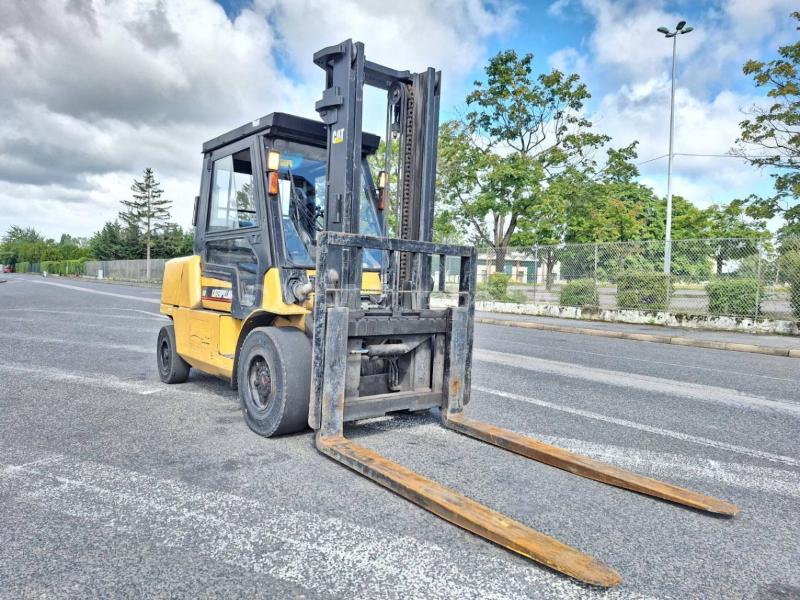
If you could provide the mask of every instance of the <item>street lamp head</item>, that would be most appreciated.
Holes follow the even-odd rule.
[[[690,32],[693,31],[694,28],[690,26],[689,27],[685,27],[681,32],[681,34],[685,34]]]
[[[666,35],[667,34],[669,33],[669,29],[667,27],[663,27],[663,26],[657,29],[658,32]]]
[[[672,38],[676,36],[678,32],[671,32],[673,33],[668,33],[664,36],[667,38]]]
[[[680,20],[682,21],[679,21],[676,27],[676,28],[678,31],[682,30],[685,26],[686,25],[686,21],[684,20]]]

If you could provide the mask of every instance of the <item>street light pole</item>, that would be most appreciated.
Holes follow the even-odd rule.
[[[671,244],[672,212],[672,188],[671,183],[673,159],[674,121],[675,88],[676,74],[676,43],[678,34],[686,34],[694,29],[691,27],[686,27],[686,21],[681,21],[677,24],[675,32],[670,32],[668,28],[664,27],[658,28],[658,32],[663,33],[665,37],[673,39],[670,116],[668,166],[667,191],[666,229],[663,270],[665,274],[671,273],[671,259],[672,249]]]

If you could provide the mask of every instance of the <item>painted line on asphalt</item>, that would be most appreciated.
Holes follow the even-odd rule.
[[[81,292],[109,296],[156,304],[160,304],[161,303],[160,299],[151,298],[147,298],[139,296],[116,293],[99,290],[91,289],[79,286],[65,284],[48,281],[32,279],[24,279],[23,281],[30,283],[55,286]]]
[[[678,453],[659,452],[615,445],[599,444],[582,440],[544,435],[535,433],[526,435],[571,451],[636,472],[644,473],[652,477],[666,476],[674,478],[678,477],[693,480],[711,481],[735,487],[791,497],[800,498],[800,473],[776,468],[726,462]]]
[[[762,410],[774,411],[800,417],[800,405],[746,394],[736,390],[714,386],[665,379],[651,376],[604,369],[571,363],[531,357],[483,349],[474,349],[472,359],[483,362],[487,362],[575,379],[580,379],[602,384],[653,392],[703,401]]]
[[[730,486],[791,497],[800,498],[800,472],[765,466],[724,462],[695,455],[647,450],[610,444],[603,444],[571,438],[552,436],[541,432],[519,431],[524,435],[585,456],[653,477],[714,482]],[[357,440],[359,428],[377,432],[393,432],[402,431],[403,436],[420,438],[420,445],[434,436],[438,441],[453,434],[438,422],[408,415],[397,416],[393,415],[359,422],[359,426],[350,430],[347,435]]]
[[[187,396],[205,399],[229,401],[231,396],[221,393],[205,384],[202,389],[198,389],[190,383],[175,385],[164,384],[159,381],[147,382],[140,382],[123,379],[110,375],[77,373],[73,371],[66,371],[49,366],[36,368],[14,363],[0,364],[0,372],[4,372],[36,375],[38,380],[59,381],[102,388],[118,390],[139,395],[151,395],[162,392],[168,392],[174,394],[173,398]],[[146,352],[155,354],[154,347]]]
[[[12,308],[10,309],[4,309],[4,312],[11,312],[13,311],[27,313],[33,313],[56,314],[72,316],[81,316],[93,319],[99,317],[110,319],[133,320],[159,320],[168,319],[167,317],[154,313],[149,313],[146,311],[136,311],[143,313],[148,316],[117,315],[97,313],[94,308],[92,312],[80,311],[70,311],[50,309]],[[107,310],[136,310],[134,309],[104,309]]]
[[[33,323],[37,325],[37,329],[41,330],[45,324],[48,330],[61,326],[65,326],[75,325],[82,326],[71,321],[57,320],[44,322],[40,319],[24,317],[19,317],[6,314],[0,314],[0,320],[12,321],[14,323]],[[153,328],[139,327],[132,325],[113,325],[101,324],[91,330],[102,332],[109,331],[138,332],[147,334],[151,334],[158,330]],[[25,333],[20,333],[19,336],[25,336]],[[154,328],[157,323],[154,322]]]
[[[777,462],[800,468],[800,459],[771,453],[676,431],[652,426],[624,419],[609,416],[594,412],[553,403],[538,399],[475,385],[471,389],[485,393],[512,400],[523,402],[574,415],[592,419],[649,433],[711,447],[773,462]]]
[[[171,320],[168,316],[158,313],[144,310],[140,309],[122,308],[96,307],[95,310],[118,311],[126,311],[135,312],[165,320]]]
[[[0,339],[8,339],[15,340],[19,342],[34,342],[44,344],[77,345],[76,346],[97,348],[107,350],[120,350],[139,353],[155,355],[155,347],[149,347],[134,345],[90,341],[85,339],[68,339],[56,338],[48,336],[38,336],[14,334],[9,334],[0,332]]]
[[[555,325],[530,321],[520,321],[512,319],[501,319],[482,317],[476,317],[474,322],[484,324],[542,330],[563,333],[576,334],[621,339],[632,341],[640,341],[721,350],[745,352],[784,357],[800,358],[800,347],[792,348],[730,342],[680,336],[673,336],[643,333],[633,333],[624,331],[587,327],[582,327]]]
[[[627,355],[613,354],[568,348],[559,347],[552,345],[536,344],[529,342],[522,342],[503,339],[501,344],[543,349],[552,352],[554,351],[566,353],[574,353],[631,361],[676,367],[692,370],[698,370],[749,377],[754,377],[766,379],[800,384],[800,379],[785,378],[749,372],[729,370],[678,363],[635,357]],[[482,341],[480,336],[476,336],[477,341]]]
[[[323,514],[285,507],[279,499],[250,498],[219,491],[212,491],[103,464],[64,457],[46,464],[12,465],[0,471],[0,483],[11,488],[19,502],[80,519],[94,527],[107,527],[131,536],[132,543],[144,548],[148,544],[193,551],[211,560],[243,570],[264,574],[326,597],[370,596],[412,598],[529,598],[532,589],[549,597],[572,599],[586,598],[587,588],[543,568],[515,560],[492,545],[478,546],[471,541],[473,537],[453,529],[452,534],[470,540],[467,544],[451,544],[445,547],[401,533],[354,523],[364,513],[355,508],[340,507],[348,513],[348,520],[337,516],[335,509]],[[602,592],[605,600],[639,597],[628,591],[611,590]],[[404,501],[385,491],[382,499],[389,504]],[[343,468],[340,472],[343,483],[356,476]],[[422,521],[436,519],[419,510]],[[471,566],[477,558],[482,566],[479,571]]]
[[[166,390],[166,387],[155,387],[134,382],[120,379],[110,375],[105,375],[94,377],[76,373],[64,371],[50,367],[28,367],[18,364],[6,363],[0,365],[0,371],[29,374],[35,375],[37,379],[42,380],[60,381],[113,389],[144,395]]]

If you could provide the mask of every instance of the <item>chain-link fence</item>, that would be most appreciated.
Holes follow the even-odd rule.
[[[665,241],[549,245],[478,249],[478,277],[479,299],[510,303],[537,304],[595,309],[609,308],[669,312],[675,314],[708,315],[760,318],[800,319],[800,237],[744,238],[672,240],[669,272],[664,271]],[[148,282],[146,260],[86,261],[83,271],[84,276],[123,281]],[[450,292],[459,280],[459,261],[452,256],[445,264],[445,281]],[[165,259],[151,259],[149,282],[158,283],[163,279]],[[17,263],[31,273],[43,270],[38,263]],[[432,272],[438,282],[438,257],[433,257]]]
[[[502,302],[542,304],[600,309],[607,308],[642,310],[701,315],[719,315],[756,318],[800,318],[800,238],[762,239],[746,238],[675,240],[671,242],[671,259],[668,271],[664,269],[665,241],[549,245],[503,248],[479,248],[478,253],[478,271],[479,293],[482,299]],[[458,275],[447,266],[447,281],[453,281]]]
[[[147,273],[147,260],[143,259],[133,260],[93,261],[85,262],[84,275],[89,277],[122,281],[160,283],[162,281],[166,259],[150,259],[150,275],[148,280]]]

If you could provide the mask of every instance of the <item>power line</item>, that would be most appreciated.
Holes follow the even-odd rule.
[[[767,157],[756,155],[743,155],[721,154],[688,153],[673,153],[673,156],[702,157],[725,158],[731,158],[745,160],[758,159]],[[645,164],[668,157],[668,153],[657,157],[634,163],[636,166]]]

